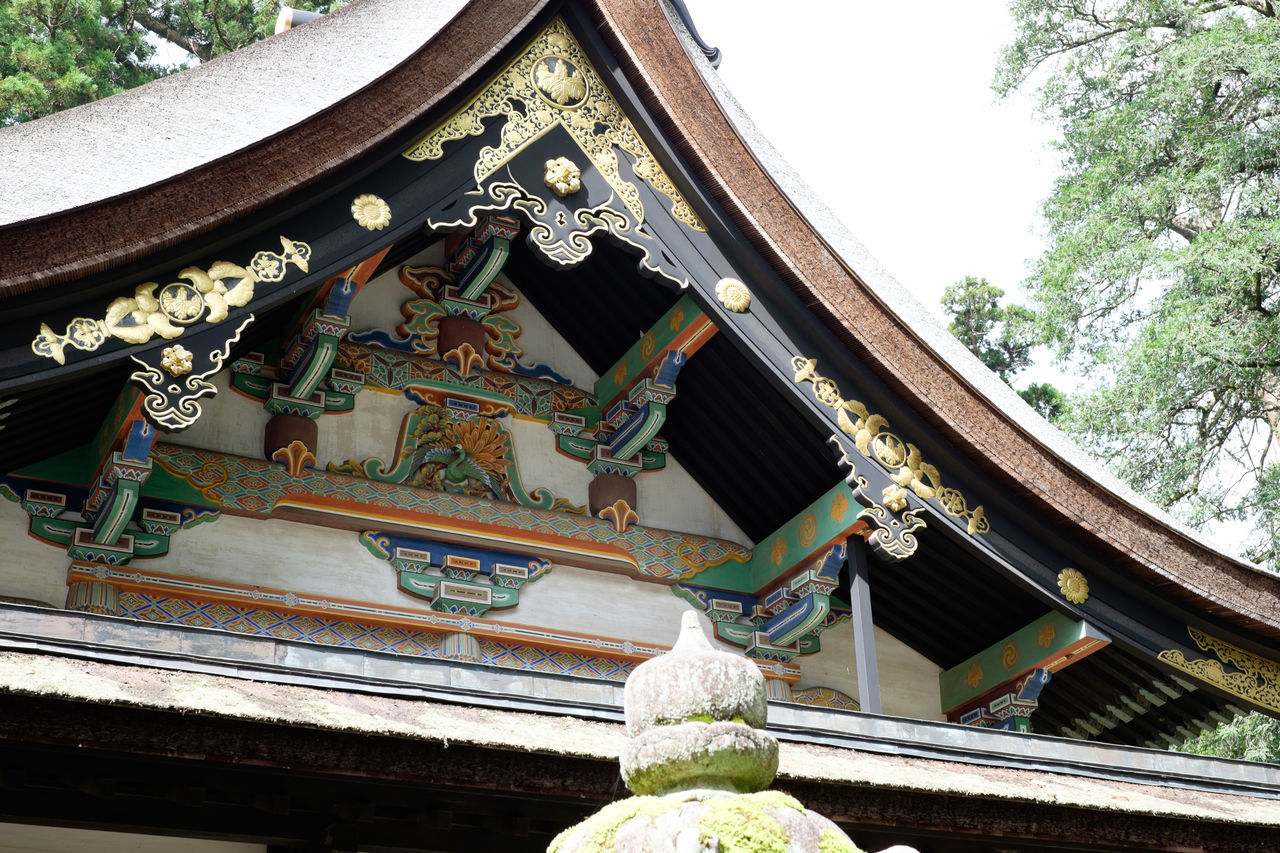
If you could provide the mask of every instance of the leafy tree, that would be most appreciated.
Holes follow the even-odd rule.
[[[1030,279],[1040,325],[1062,356],[1073,359],[1100,388],[1073,403],[1065,425],[1139,490],[1197,523],[1219,520],[1247,521],[1255,532],[1245,544],[1250,557],[1266,561],[1280,554],[1280,444],[1275,433],[1280,411],[1280,22],[1276,0],[1014,0],[1011,7],[1017,30],[997,73],[997,91],[1007,93],[1034,78],[1044,113],[1061,128],[1062,174],[1045,208],[1049,246]]]
[[[1195,754],[1275,763],[1280,761],[1280,721],[1256,712],[1250,712],[1202,732],[1197,737],[1189,739],[1175,750]]]
[[[1034,314],[1022,305],[1000,305],[1005,291],[981,278],[966,276],[963,280],[947,287],[942,298],[943,309],[952,319],[948,329],[991,370],[1010,386],[1017,373],[1032,365],[1031,351],[1038,342]],[[1046,419],[1057,419],[1065,405],[1065,396],[1049,383],[1035,383],[1017,393]]]
[[[194,61],[205,61],[270,34],[279,7],[259,0],[17,0],[0,0],[0,125],[14,124],[106,96],[149,81],[182,66],[157,62],[156,44],[166,42],[191,55]],[[295,7],[327,11],[329,4],[311,0],[294,0]]]

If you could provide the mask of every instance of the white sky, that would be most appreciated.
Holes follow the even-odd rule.
[[[997,103],[990,85],[999,48],[1010,38],[1011,24],[1001,0],[888,2],[808,0],[685,0],[701,36],[724,53],[719,73],[767,138],[879,261],[937,315],[943,287],[968,275],[984,276],[1012,296],[1026,269],[1026,261],[1039,255],[1038,213],[1056,174],[1056,156],[1047,146],[1052,130],[1036,120],[1028,96]]]

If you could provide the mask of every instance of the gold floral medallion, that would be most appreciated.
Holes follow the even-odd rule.
[[[1065,568],[1058,574],[1058,586],[1064,598],[1075,604],[1081,604],[1089,599],[1089,587],[1086,579],[1081,572],[1073,568]]]
[[[166,348],[162,351],[161,366],[171,375],[175,377],[191,373],[193,368],[193,354],[180,344],[177,344]]]
[[[904,510],[908,505],[907,492],[904,488],[894,485],[885,488],[882,493],[882,499],[886,507],[891,511],[896,513]]]
[[[389,205],[379,196],[371,194],[363,194],[354,199],[351,206],[351,212],[353,217],[359,225],[368,230],[382,230],[391,222],[391,211]]]
[[[747,311],[751,302],[751,295],[749,290],[743,282],[734,278],[722,278],[716,285],[715,294],[717,298],[726,309],[735,313],[742,313]]]

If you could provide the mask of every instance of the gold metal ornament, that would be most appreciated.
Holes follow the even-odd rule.
[[[922,499],[935,501],[948,516],[966,519],[968,534],[973,535],[985,534],[991,530],[982,505],[970,508],[966,498],[959,490],[943,486],[938,468],[924,461],[918,448],[889,431],[889,423],[882,415],[870,413],[864,403],[844,398],[836,382],[816,373],[817,360],[796,356],[791,361],[795,383],[811,382],[816,400],[835,411],[840,430],[853,438],[857,450],[866,457],[875,459],[890,472],[890,479],[898,486],[909,489]]]
[[[161,365],[170,375],[176,377],[191,373],[193,365],[193,354],[180,344],[168,347],[162,351]]]
[[[84,351],[96,350],[112,337],[133,344],[147,343],[155,334],[167,340],[180,337],[188,326],[203,318],[206,323],[217,323],[227,318],[230,307],[244,307],[253,299],[255,284],[280,282],[284,277],[289,263],[306,273],[312,249],[308,244],[281,236],[281,252],[257,252],[246,268],[224,260],[216,262],[206,269],[191,267],[183,268],[176,276],[187,281],[168,284],[157,292],[159,282],[146,282],[137,286],[131,296],[117,298],[108,305],[102,319],[78,317],[72,320],[63,334],[57,334],[45,323],[30,346],[34,353],[65,365],[65,350],[68,346]]]
[[[882,492],[882,498],[885,506],[893,512],[900,512],[908,506],[907,494],[906,490],[896,485],[892,485],[885,488]]]
[[[379,196],[372,194],[362,194],[353,200],[351,207],[352,216],[360,226],[370,231],[381,230],[391,223],[391,211],[389,205]]]
[[[1087,580],[1081,572],[1073,568],[1065,568],[1058,575],[1057,580],[1060,591],[1064,598],[1075,604],[1082,604],[1088,600],[1090,592]]]
[[[572,161],[565,157],[559,157],[545,162],[544,184],[559,196],[564,197],[575,193],[581,189],[581,171]]]
[[[223,343],[220,348],[209,352],[207,360],[208,369],[194,374],[194,355],[181,346],[169,347],[162,353],[161,366],[173,376],[167,379],[162,371],[134,355],[130,358],[143,368],[130,375],[130,380],[144,389],[143,411],[149,420],[164,429],[179,430],[191,426],[199,417],[202,411],[197,398],[216,394],[216,388],[209,378],[220,370],[224,361],[246,327],[255,319],[250,313]],[[181,369],[177,373],[165,362],[173,350],[181,350],[186,359],[174,352],[172,362]],[[180,383],[178,376],[186,377]]]
[[[736,313],[744,313],[749,309],[751,301],[751,293],[744,283],[734,278],[727,277],[721,279],[717,284],[715,290],[716,297],[727,310]]]
[[[845,481],[863,506],[855,519],[866,522],[871,529],[866,541],[871,548],[888,560],[899,561],[910,557],[918,549],[918,541],[914,531],[926,526],[924,520],[919,517],[916,511],[904,510],[899,515],[871,496],[869,479],[859,474],[837,434],[827,439],[840,453],[839,465],[848,469]]]
[[[1188,626],[1189,634],[1200,649],[1212,652],[1218,659],[1204,659],[1188,660],[1181,650],[1164,650],[1157,657],[1162,661],[1203,681],[1261,707],[1280,713],[1280,664],[1252,653]],[[1231,666],[1236,671],[1227,671],[1223,664]]]
[[[638,189],[621,175],[617,150],[625,152],[632,162],[631,171],[670,201],[672,217],[694,231],[705,232],[704,225],[661,167],[594,69],[562,19],[556,18],[508,65],[459,111],[445,120],[402,152],[404,157],[417,162],[441,159],[445,143],[485,133],[484,119],[504,117],[497,145],[483,147],[474,168],[474,178],[478,186],[554,126],[564,127],[638,223],[643,223],[645,216]]]

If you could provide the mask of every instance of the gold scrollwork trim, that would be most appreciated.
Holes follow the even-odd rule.
[[[166,340],[175,339],[203,316],[205,322],[218,323],[226,318],[231,307],[244,307],[253,299],[255,284],[280,282],[284,277],[290,263],[307,273],[312,249],[308,244],[281,236],[282,252],[258,251],[246,268],[226,261],[216,262],[206,270],[196,267],[182,268],[177,277],[186,280],[161,287],[157,282],[146,282],[136,287],[133,296],[117,298],[108,305],[103,319],[79,317],[72,320],[63,334],[57,334],[45,323],[30,347],[36,355],[50,358],[65,365],[65,348],[69,346],[84,351],[95,351],[112,336],[131,344],[146,344],[155,334]]]
[[[935,501],[948,516],[966,519],[968,534],[973,535],[985,534],[991,530],[982,505],[970,509],[966,499],[959,490],[943,486],[938,468],[923,461],[921,453],[915,445],[905,442],[889,430],[889,423],[882,415],[870,413],[862,402],[843,398],[837,383],[816,373],[817,360],[794,356],[791,363],[795,383],[810,382],[816,399],[837,412],[837,424],[843,432],[853,438],[857,450],[866,457],[873,458],[890,471],[890,479],[900,487],[909,488],[922,499]]]
[[[143,368],[131,374],[130,379],[144,389],[143,411],[152,422],[165,429],[176,431],[191,426],[201,414],[198,398],[215,394],[217,388],[207,379],[220,370],[232,347],[240,338],[243,331],[255,318],[250,314],[219,349],[210,351],[207,358],[209,367],[198,374],[191,373],[189,352],[185,379],[179,380],[179,374],[168,380],[160,370],[135,356],[130,358]]]
[[[644,221],[644,212],[637,188],[621,177],[616,147],[631,155],[634,173],[671,201],[672,216],[694,231],[704,232],[706,228],[659,164],[594,69],[562,19],[556,17],[517,58],[487,84],[469,103],[407,148],[402,155],[417,162],[442,158],[444,143],[482,134],[485,119],[501,116],[505,118],[498,145],[483,147],[473,170],[477,186],[550,129],[560,125],[570,134],[639,223]]]
[[[849,470],[845,480],[865,508],[858,513],[857,520],[866,522],[871,529],[866,541],[879,554],[889,560],[900,561],[914,554],[918,547],[915,531],[927,525],[914,511],[891,510],[874,498],[868,479],[858,473],[854,462],[848,457],[838,436],[832,435],[828,441],[840,452],[839,464]]]
[[[1210,651],[1221,660],[1205,659],[1188,660],[1181,650],[1164,650],[1157,657],[1162,661],[1205,682],[1261,707],[1280,713],[1280,664],[1249,652],[1194,628],[1188,627],[1189,634],[1200,649]],[[1233,672],[1226,671],[1224,663],[1237,669]]]

